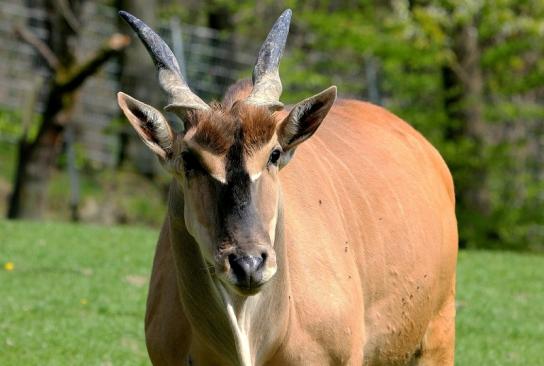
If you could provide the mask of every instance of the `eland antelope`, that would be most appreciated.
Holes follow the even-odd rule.
[[[123,93],[118,93],[119,106],[144,142],[173,176],[169,194],[168,210],[158,243],[150,282],[145,323],[146,343],[153,365],[453,365],[457,239],[454,194],[451,176],[439,153],[407,123],[378,106],[354,100],[336,100],[336,87],[331,87],[288,108],[279,101],[282,89],[278,68],[289,28],[291,12],[287,9],[276,22],[258,53],[252,81],[239,82],[229,88],[222,102],[206,103],[191,91],[181,75],[178,62],[165,42],[142,21],[125,12],[119,12],[141,39],[156,65],[160,85],[171,99],[165,110],[176,113],[184,122],[184,131],[176,134],[160,111]]]

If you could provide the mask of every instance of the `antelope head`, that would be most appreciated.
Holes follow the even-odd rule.
[[[298,145],[310,137],[317,129],[336,99],[336,87],[332,87],[293,106],[289,113],[278,113],[284,106],[279,100],[282,88],[278,67],[288,34],[291,12],[287,9],[275,23],[259,52],[253,74],[253,82],[246,88],[238,86],[228,92],[223,102],[207,104],[192,92],[182,77],[178,63],[172,52],[163,40],[142,21],[125,12],[119,12],[138,35],[150,54],[157,69],[160,86],[171,98],[166,110],[176,113],[182,120],[185,128],[183,133],[174,133],[164,116],[156,109],[123,93],[118,93],[118,104],[143,141],[159,158],[167,170],[173,175],[183,194],[183,200],[169,203],[174,210],[182,210],[186,228],[198,244],[203,257],[225,287],[243,295],[255,294],[273,277],[277,269],[274,247],[280,204],[279,170],[288,163]]]

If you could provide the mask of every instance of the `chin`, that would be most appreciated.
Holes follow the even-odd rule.
[[[218,277],[224,289],[229,293],[233,295],[244,296],[252,296],[256,295],[266,286],[267,282],[253,283],[249,286],[239,284],[236,280],[228,275]]]
[[[239,295],[246,296],[252,296],[258,294],[265,285],[265,283],[261,283],[263,284],[255,285],[250,287],[240,286],[234,284],[229,286],[233,291]]]

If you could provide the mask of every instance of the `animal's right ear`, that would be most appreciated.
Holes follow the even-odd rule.
[[[156,109],[120,91],[117,95],[118,103],[123,112],[142,140],[148,147],[162,159],[166,160],[171,156],[174,137],[171,127],[163,115]]]

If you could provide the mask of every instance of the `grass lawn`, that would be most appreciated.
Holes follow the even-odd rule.
[[[135,365],[148,364],[143,337],[143,323],[147,278],[151,265],[153,247],[158,233],[153,230],[129,227],[112,228],[54,223],[0,222],[0,365]],[[461,253],[459,262],[458,279],[457,365],[477,366],[496,365],[544,365],[544,256],[507,253],[470,251]]]
[[[147,229],[115,227],[111,228],[54,223],[50,224],[0,221],[0,340],[0,365],[148,365],[143,335],[143,320],[144,316],[147,278],[151,264],[156,233]],[[13,262],[13,271],[6,271],[5,262]]]
[[[520,254],[505,252],[465,251],[460,254],[458,267],[457,288],[457,335],[456,364],[464,366],[526,365],[535,366],[544,365],[544,256],[532,254]]]

